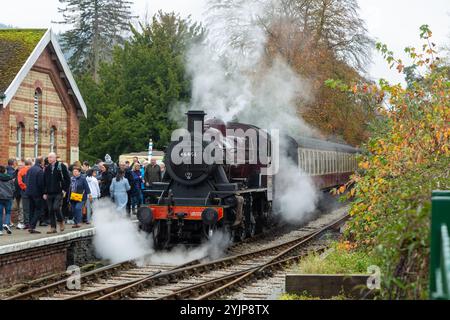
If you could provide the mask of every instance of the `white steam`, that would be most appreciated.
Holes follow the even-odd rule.
[[[280,57],[270,60],[266,57],[267,38],[266,28],[272,23],[271,19],[280,19],[280,16],[273,15],[280,1],[270,0],[210,0],[206,27],[208,31],[205,41],[192,47],[187,56],[187,69],[192,79],[192,102],[188,105],[177,106],[173,111],[173,119],[181,123],[185,123],[184,112],[189,109],[206,111],[209,117],[220,118],[225,121],[238,121],[255,125],[267,130],[278,129],[282,133],[288,134],[295,138],[314,135],[318,132],[306,124],[300,116],[299,111],[305,103],[312,101],[311,86],[309,81],[301,77]],[[274,206],[286,221],[302,222],[315,208],[318,196],[311,179],[301,174],[300,169],[280,149],[280,168],[276,183],[276,202]]]
[[[276,199],[274,206],[275,212],[280,215],[283,220],[292,223],[302,223],[307,221],[315,211],[317,203],[319,199],[319,194],[313,186],[313,183],[310,177],[303,174],[293,162],[289,159],[284,157],[280,159],[280,169],[275,181]]]
[[[117,212],[114,204],[108,199],[101,199],[94,204],[92,221],[95,226],[95,233],[93,241],[96,252],[99,256],[105,259],[109,259],[112,263],[116,263],[141,257],[154,251],[145,233],[139,232],[137,224],[132,222],[124,213]]]
[[[151,263],[164,264],[178,265],[195,260],[210,260],[217,259],[223,256],[225,251],[231,243],[230,237],[222,232],[216,232],[210,240],[197,247],[189,249],[181,245],[174,248],[167,252],[162,251],[152,254],[147,261]]]

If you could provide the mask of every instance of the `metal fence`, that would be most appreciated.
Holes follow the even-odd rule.
[[[448,191],[433,191],[432,196],[431,235],[431,244],[430,269],[429,280],[430,278],[429,295],[430,299],[437,300],[450,300],[450,237],[449,233],[450,225],[450,190]]]

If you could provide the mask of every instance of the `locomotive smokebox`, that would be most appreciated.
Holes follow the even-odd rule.
[[[188,120],[188,128],[187,128],[190,133],[193,134],[195,130],[195,124],[201,128],[201,135],[203,132],[204,124],[204,120],[206,113],[203,111],[199,111],[191,110],[186,113]]]

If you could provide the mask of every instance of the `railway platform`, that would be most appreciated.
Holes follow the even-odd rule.
[[[83,224],[81,228],[72,229],[70,225],[66,225],[65,231],[54,234],[46,234],[50,227],[38,227],[37,229],[42,234],[31,234],[26,230],[13,229],[11,235],[4,233],[0,238],[0,288],[4,288],[19,283],[28,281],[54,273],[64,272],[69,265],[77,265],[81,266],[97,259],[95,255],[92,239],[95,233],[95,227],[92,225],[87,225]]]
[[[93,225],[82,224],[80,228],[76,229],[72,229],[70,224],[65,226],[65,231],[59,233],[59,226],[58,229],[58,233],[54,234],[47,234],[46,232],[50,230],[50,227],[39,227],[35,228],[42,234],[31,234],[26,230],[12,229],[12,234],[7,234],[5,230],[0,239],[0,255],[11,252],[18,251],[30,248],[42,246],[72,239],[80,237],[93,235],[94,231]]]

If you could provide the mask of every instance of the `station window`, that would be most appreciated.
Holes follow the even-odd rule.
[[[50,152],[55,152],[56,154],[56,142],[57,144],[56,135],[56,129],[55,127],[51,127],[50,132]]]
[[[25,144],[24,139],[24,125],[23,123],[19,123],[17,129],[17,134],[16,139],[17,137],[16,144],[16,158],[18,159],[22,159],[24,155],[24,148]]]

